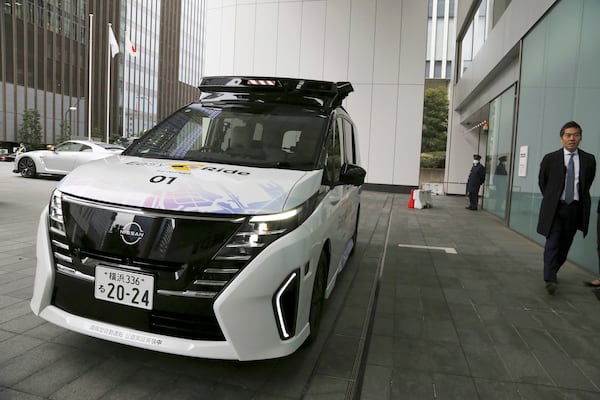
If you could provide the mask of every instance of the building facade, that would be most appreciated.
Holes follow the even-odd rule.
[[[88,1],[65,0],[61,1],[5,0],[0,13],[0,141],[17,141],[17,133],[25,109],[36,109],[40,112],[42,129],[45,136],[42,142],[51,142],[60,135],[61,126],[70,125],[71,130],[84,129],[86,112],[87,73]]]
[[[40,113],[43,135],[41,143],[55,143],[68,130],[71,136],[84,137],[91,135],[96,139],[105,139],[107,132],[114,136],[136,136],[178,108],[198,97],[203,44],[202,27],[198,22],[203,19],[204,3],[190,0],[20,0],[6,0],[2,8],[0,22],[0,141],[16,142],[24,111],[28,109],[35,109]],[[119,47],[119,53],[109,58],[108,26],[110,22]],[[135,52],[129,50],[133,45]]]
[[[600,103],[600,76],[597,72],[600,55],[599,36],[600,1],[591,0],[477,0],[459,2],[457,14],[458,24],[456,81],[452,89],[450,130],[447,144],[446,179],[447,193],[464,194],[466,180],[474,152],[484,156],[487,176],[483,191],[483,208],[504,220],[509,227],[536,242],[543,243],[544,238],[535,231],[542,196],[538,187],[539,165],[544,154],[562,147],[559,137],[559,129],[566,121],[575,120],[583,127],[582,149],[599,156],[600,140],[596,127],[596,105]],[[578,232],[569,255],[570,260],[592,271],[597,271],[595,219],[597,214],[593,211],[590,229],[586,239]],[[600,194],[600,186],[597,182],[592,186],[593,206],[594,211]]]
[[[450,80],[452,76],[452,72],[455,49],[455,24],[456,0],[428,0],[427,50],[426,54],[425,75],[427,79],[441,79]]]

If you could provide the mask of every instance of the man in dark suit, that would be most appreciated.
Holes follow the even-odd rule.
[[[569,121],[560,129],[560,139],[563,145],[562,149],[547,154],[543,157],[540,167],[538,183],[543,197],[541,203],[537,228],[537,232],[545,236],[546,240],[544,250],[544,279],[548,293],[553,295],[557,288],[557,273],[566,260],[571,245],[577,230],[581,230],[585,238],[588,230],[591,204],[590,189],[596,173],[596,161],[594,156],[578,148],[582,138],[582,129],[575,121]]]
[[[466,209],[473,210],[477,210],[479,188],[483,183],[485,179],[485,169],[480,163],[481,157],[478,153],[473,156],[473,165],[470,171],[467,182],[466,187],[466,192],[469,198],[469,206],[466,207]]]

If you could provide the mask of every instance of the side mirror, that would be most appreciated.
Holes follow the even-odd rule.
[[[349,164],[343,164],[340,174],[340,183],[344,184],[348,184],[356,186],[361,186],[364,182],[366,174],[366,170],[360,166]]]

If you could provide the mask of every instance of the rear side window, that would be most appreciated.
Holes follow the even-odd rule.
[[[355,140],[353,125],[348,119],[342,117],[344,134],[345,152],[346,162],[350,164],[357,165],[359,160],[358,161],[357,148],[357,144]]]

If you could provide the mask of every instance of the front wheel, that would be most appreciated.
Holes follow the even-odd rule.
[[[319,260],[313,285],[311,300],[309,320],[310,328],[310,334],[306,342],[309,343],[315,340],[318,334],[325,298],[325,291],[327,283],[328,267],[328,259],[326,253],[322,252]]]
[[[32,178],[36,176],[36,167],[34,162],[31,158],[27,157],[25,157],[20,160],[19,161],[18,166],[18,170],[22,177],[28,178]]]

